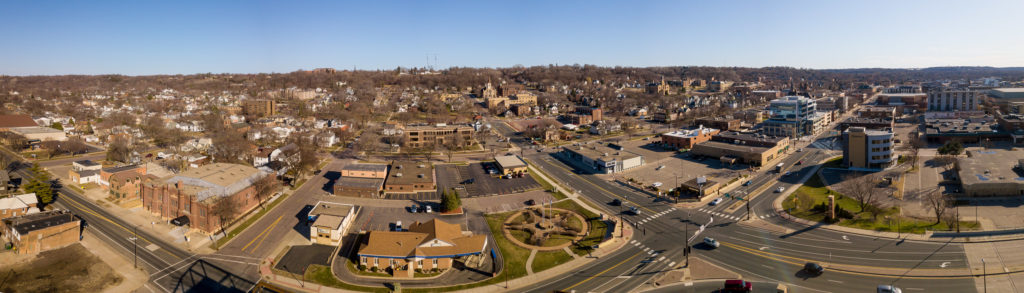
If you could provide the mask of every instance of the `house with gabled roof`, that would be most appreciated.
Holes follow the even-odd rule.
[[[458,258],[466,256],[483,254],[488,242],[486,235],[473,235],[467,231],[462,231],[460,225],[449,223],[436,219],[423,223],[415,222],[405,231],[369,231],[363,239],[358,251],[359,263],[365,267],[383,269],[391,272],[393,276],[413,277],[415,270],[431,270],[435,269],[444,270],[452,267],[454,261]]]

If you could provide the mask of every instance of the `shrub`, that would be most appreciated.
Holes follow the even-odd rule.
[[[357,264],[357,269],[361,271],[365,271],[366,270],[366,266],[361,264],[359,264],[358,266]]]

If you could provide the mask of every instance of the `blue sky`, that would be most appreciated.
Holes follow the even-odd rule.
[[[1024,16],[1024,1],[942,1],[411,1],[74,1],[55,3],[44,1],[4,1],[0,6],[0,74],[15,75],[86,74],[158,74],[286,72],[323,67],[346,69],[392,69],[398,66],[423,67],[436,56],[437,66],[506,67],[515,65],[590,64],[609,66],[667,66],[686,65],[819,68],[967,66],[1024,66]]]

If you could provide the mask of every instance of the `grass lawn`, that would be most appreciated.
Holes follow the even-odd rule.
[[[578,205],[573,200],[564,200],[554,204],[553,207],[575,211],[587,219],[590,226],[589,234],[576,244],[570,247],[575,254],[582,256],[587,255],[592,249],[591,247],[598,244],[603,240],[608,228],[607,223],[599,218],[599,215],[595,214],[584,208]],[[581,201],[586,199],[580,198]]]
[[[321,265],[312,264],[307,268],[305,275],[305,279],[325,286],[363,292],[379,292],[383,293],[390,292],[389,289],[382,287],[367,287],[348,284],[337,279],[331,272],[329,267]]]
[[[560,200],[568,197],[560,191],[557,191],[551,183],[547,181],[542,179],[538,174],[535,174],[535,172],[544,172],[537,168],[532,168],[531,172],[527,172],[532,178],[542,186],[545,191],[555,190],[552,194],[555,199]],[[546,173],[545,176],[551,178]]]
[[[534,274],[566,262],[573,260],[573,257],[563,250],[557,250],[555,251],[550,251],[544,252],[538,251],[534,258],[532,265],[532,269]]]
[[[824,168],[840,168],[842,164],[842,157],[838,157],[840,158],[834,158],[830,160],[825,162],[823,165]]]
[[[824,221],[825,213],[813,211],[813,207],[822,203],[827,203],[827,198],[830,194],[836,196],[836,206],[854,214],[854,219],[842,219],[836,224],[842,226],[861,229],[888,232],[901,232],[922,234],[929,230],[951,230],[945,222],[936,224],[935,221],[922,220],[903,216],[899,216],[899,210],[895,207],[891,207],[885,210],[876,217],[867,212],[861,210],[859,202],[852,198],[844,196],[825,187],[818,176],[812,176],[804,185],[800,187],[783,202],[783,208],[788,211],[794,216],[808,220],[819,222]],[[961,230],[971,230],[980,227],[977,222],[960,221]]]

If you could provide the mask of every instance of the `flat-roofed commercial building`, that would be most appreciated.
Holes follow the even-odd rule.
[[[81,234],[81,221],[68,210],[53,210],[3,219],[4,235],[13,245],[17,254],[31,254],[63,247],[78,242]]]
[[[253,183],[270,175],[265,172],[247,165],[223,163],[214,163],[185,171],[169,177],[156,179],[148,179],[142,184],[141,191],[142,207],[163,219],[188,218],[189,227],[211,234],[221,227],[220,218],[213,211],[214,206],[223,201],[236,206],[237,212],[234,216],[243,215],[255,208],[261,200],[267,200],[257,196]]]
[[[1001,196],[1024,196],[1024,159],[1021,158],[1020,151],[993,150],[987,150],[967,151],[967,158],[958,159],[956,165],[959,179],[963,187],[964,195],[972,197]]]
[[[689,129],[679,130],[667,133],[661,134],[661,144],[664,146],[671,147],[677,149],[692,149],[696,144],[711,140],[712,136],[719,134],[720,130],[712,128],[706,128],[700,126],[696,129]]]
[[[527,171],[527,164],[521,159],[517,156],[513,155],[507,155],[505,156],[499,156],[495,157],[496,162],[502,174],[522,173]]]
[[[784,152],[789,148],[790,140],[786,137],[775,137],[762,134],[741,133],[733,132],[723,132],[712,137],[712,140],[695,145],[690,152],[695,155],[717,158],[724,162],[731,163],[739,162],[755,166],[763,166],[774,160],[782,157]]]
[[[436,194],[437,190],[433,166],[429,162],[393,161],[389,174],[385,181],[384,190],[385,195],[390,194],[414,194],[423,193]]]
[[[948,141],[958,141],[962,143],[978,143],[985,140],[994,141],[1006,141],[1010,140],[1010,134],[1001,130],[993,117],[986,117],[988,116],[963,119],[926,119],[925,126],[925,139],[930,143],[944,143]]]
[[[792,137],[808,135],[812,134],[814,129],[812,118],[815,114],[816,110],[816,104],[814,100],[801,96],[787,96],[779,99],[773,100],[769,103],[770,118],[762,123],[762,132],[767,135],[772,136],[783,136]]]
[[[997,88],[989,91],[988,95],[996,106],[1004,113],[1024,114],[1024,88]]]
[[[457,125],[438,124],[431,126],[412,126],[406,127],[404,134],[406,137],[405,142],[405,146],[413,148],[419,148],[433,146],[443,146],[449,143],[458,143],[463,147],[472,145],[473,141],[472,137],[474,130],[471,126]]]
[[[894,149],[893,131],[868,130],[862,127],[851,127],[843,133],[843,163],[851,168],[868,169],[884,169],[892,166],[896,162],[895,157]]]
[[[928,111],[974,111],[979,110],[980,100],[978,91],[965,88],[944,88],[935,90],[928,92]]]
[[[615,147],[597,144],[596,143],[576,146],[564,147],[562,152],[562,156],[571,163],[581,166],[595,173],[617,173],[641,166],[645,163],[642,156],[638,154],[623,150],[619,147]]]
[[[733,131],[739,129],[742,125],[740,119],[721,117],[701,117],[703,118],[696,119],[695,123],[700,125],[711,128],[719,129],[723,131]]]
[[[342,238],[354,220],[355,207],[353,205],[319,201],[307,215],[307,222],[310,228],[310,243],[315,244],[331,245],[338,246],[341,242]]]
[[[876,104],[881,105],[895,107],[898,113],[909,113],[915,111],[915,110],[921,112],[926,111],[928,106],[927,93],[886,93],[882,94],[879,94],[876,99]]]

